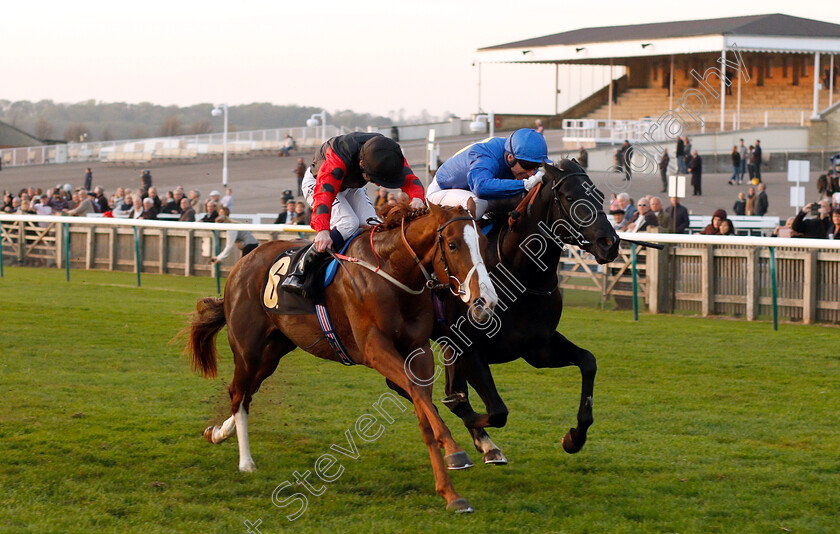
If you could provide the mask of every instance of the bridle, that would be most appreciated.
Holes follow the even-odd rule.
[[[483,264],[483,259],[473,266],[467,274],[463,283],[457,277],[452,274],[446,257],[442,232],[446,227],[454,222],[462,220],[471,221],[476,232],[476,236],[478,236],[478,231],[475,218],[467,216],[460,216],[449,220],[439,226],[436,231],[436,245],[439,249],[442,263],[447,276],[447,283],[441,283],[438,279],[434,272],[429,273],[423,265],[421,260],[408,242],[405,235],[405,223],[404,218],[401,224],[401,237],[404,244],[411,254],[415,262],[420,268],[423,275],[426,280],[426,287],[432,290],[436,290],[448,288],[453,295],[459,297],[468,293],[465,288],[478,266]],[[457,285],[457,292],[453,287],[453,279]]]
[[[453,295],[460,297],[468,293],[465,288],[478,266],[483,264],[483,259],[474,265],[468,273],[463,283],[455,276],[451,272],[445,253],[442,232],[447,226],[457,221],[464,220],[472,222],[477,237],[478,233],[475,218],[467,216],[459,216],[445,222],[436,229],[437,236],[435,246],[439,249],[442,263],[448,278],[446,283],[441,283],[434,272],[429,273],[422,263],[422,261],[410,245],[405,234],[405,218],[401,222],[401,239],[421,271],[426,281],[423,287],[418,290],[412,289],[388,273],[381,269],[380,261],[373,242],[373,236],[382,223],[375,225],[371,228],[370,239],[371,249],[377,262],[375,266],[361,259],[337,253],[332,254],[336,259],[359,265],[384,278],[404,291],[413,295],[419,295],[427,289],[433,290],[449,289]],[[453,288],[452,280],[456,283],[457,290]]]
[[[537,225],[537,231],[544,237],[560,246],[561,250],[568,244],[577,245],[580,249],[591,244],[584,238],[577,230],[573,229],[577,235],[572,234],[557,236],[549,233],[548,228],[552,228],[551,210],[548,209],[542,223]],[[561,218],[567,221],[573,221],[571,214],[560,199],[558,190],[566,179],[572,176],[589,176],[584,172],[571,172],[564,174],[551,185],[553,200],[559,210]],[[496,241],[497,255],[500,262],[505,263],[505,259],[502,253],[502,248],[505,232],[510,230],[519,214],[517,212],[517,217],[511,217],[508,225],[503,226]],[[525,287],[525,292],[537,295],[549,295],[556,290],[560,283],[559,277],[551,290],[536,290]],[[529,208],[536,200],[539,190],[537,190],[530,199],[525,198],[515,211]],[[541,188],[542,182],[534,188]]]

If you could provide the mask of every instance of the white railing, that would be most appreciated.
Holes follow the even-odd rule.
[[[76,143],[0,149],[0,160],[5,167],[85,162],[142,163],[157,160],[174,160],[193,159],[201,155],[219,155],[223,152],[224,134],[220,133],[95,142]],[[277,150],[284,146],[286,134],[292,135],[299,148],[310,148],[319,146],[325,139],[339,134],[342,130],[332,125],[312,127],[298,127],[248,131],[228,132],[227,142],[229,152],[234,154],[265,150]]]
[[[619,143],[626,139],[633,143],[653,140],[658,141],[667,141],[674,137],[668,135],[663,127],[650,127],[657,122],[658,117],[645,117],[637,120],[575,119],[567,119],[563,120],[564,142]],[[805,126],[810,118],[810,110],[797,108],[744,109],[740,113],[727,111],[724,125],[727,132],[749,127],[765,127],[785,125],[790,126]],[[704,121],[710,124],[709,128],[713,131],[719,131],[720,111],[708,110],[703,116]],[[688,118],[686,133],[705,133],[707,126],[698,127],[684,112],[680,114],[678,109],[677,114],[684,119]]]

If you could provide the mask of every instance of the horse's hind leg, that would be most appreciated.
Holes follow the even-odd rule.
[[[544,350],[522,356],[528,363],[537,368],[557,368],[574,365],[580,369],[582,380],[580,403],[577,418],[578,426],[571,428],[564,437],[562,442],[564,450],[569,453],[575,453],[581,450],[586,441],[588,428],[593,424],[593,413],[592,409],[594,385],[594,381],[597,370],[596,359],[592,353],[579,347],[557,332],[552,335],[549,345]]]
[[[267,335],[264,330],[255,327],[238,329],[228,326],[230,344],[234,354],[235,366],[234,376],[229,388],[232,416],[219,427],[212,427],[205,430],[205,437],[214,444],[228,438],[236,430],[239,449],[239,471],[255,471],[255,465],[251,455],[248,430],[248,414],[252,397],[257,391],[264,380],[274,372],[281,357],[296,346],[277,329]],[[243,337],[242,332],[247,332]]]
[[[472,437],[476,449],[482,453],[485,464],[505,465],[508,461],[499,448],[492,441],[484,428],[488,426],[503,427],[506,423],[508,411],[497,391],[489,366],[485,363],[462,357],[452,365],[447,366],[446,397],[444,403],[450,410],[461,418]],[[478,393],[485,404],[488,413],[483,414],[476,413],[469,402],[467,380]]]

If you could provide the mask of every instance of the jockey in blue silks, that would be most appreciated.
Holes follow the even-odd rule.
[[[425,194],[428,201],[439,205],[467,207],[470,198],[476,203],[476,217],[481,217],[487,207],[487,200],[511,197],[527,192],[541,180],[542,174],[536,172],[543,163],[551,163],[547,158],[547,146],[544,136],[532,129],[523,128],[515,131],[508,138],[492,137],[469,145],[442,164]]]

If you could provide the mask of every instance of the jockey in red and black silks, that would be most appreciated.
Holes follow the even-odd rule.
[[[398,144],[394,141],[378,133],[354,132],[349,134],[333,137],[320,147],[302,181],[302,189],[307,202],[313,210],[311,225],[316,234],[312,247],[283,282],[282,288],[294,292],[301,293],[303,271],[314,255],[332,247],[337,250],[358,230],[359,226],[377,218],[375,210],[364,187],[370,182],[383,187],[403,190],[409,197],[411,206],[418,209],[425,206],[424,189],[420,181],[410,168]]]

